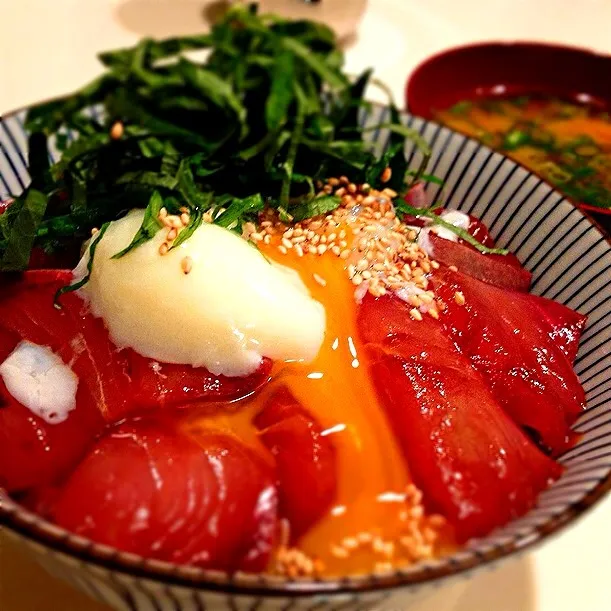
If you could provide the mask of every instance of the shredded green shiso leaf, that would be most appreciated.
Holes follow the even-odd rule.
[[[401,122],[400,114],[390,99],[390,121],[383,123],[390,133],[390,143],[380,159],[374,154],[357,119],[360,108],[368,105],[363,96],[372,75],[369,70],[353,81],[342,71],[343,57],[332,31],[324,25],[307,21],[287,21],[272,15],[257,15],[254,6],[236,5],[208,34],[157,41],[146,39],[132,48],[102,53],[99,58],[107,70],[77,93],[31,108],[25,123],[29,132],[31,184],[0,218],[0,271],[26,270],[33,246],[50,253],[89,238],[92,227],[104,227],[133,208],[145,208],[145,221],[128,248],[115,256],[122,256],[154,236],[160,227],[156,216],[162,206],[174,215],[187,206],[191,224],[177,238],[184,242],[201,223],[204,212],[211,209],[216,224],[239,232],[244,221],[254,220],[265,205],[277,208],[282,218],[301,220],[336,209],[340,199],[316,194],[314,184],[328,177],[347,175],[353,181],[382,187],[380,177],[386,166],[392,169],[392,179],[383,185],[402,194],[419,180],[434,180],[423,173],[431,153],[426,142]],[[411,139],[422,153],[419,170],[408,172],[405,143]],[[46,140],[53,136],[62,154],[58,162],[49,166]],[[183,55],[192,51],[207,51],[207,58],[200,62]],[[76,131],[76,140],[67,134]],[[99,111],[91,116],[92,106]]]

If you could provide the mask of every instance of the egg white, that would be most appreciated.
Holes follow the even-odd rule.
[[[296,360],[308,362],[316,357],[324,338],[326,317],[324,307],[312,298],[296,272],[268,261],[257,249],[229,230],[207,223],[202,224],[190,238],[163,256],[159,252],[166,230],[160,230],[155,237],[117,260],[111,257],[128,245],[140,226],[144,215],[143,210],[134,210],[125,217],[111,224],[96,245],[91,277],[80,292],[89,302],[94,314],[103,318],[113,341],[120,347],[130,347],[145,356],[161,362],[203,366],[216,375],[240,376],[252,373],[259,365],[263,356],[276,360]],[[182,263],[185,257],[190,257],[191,271],[185,275]],[[81,275],[89,256],[89,249],[75,273]]]

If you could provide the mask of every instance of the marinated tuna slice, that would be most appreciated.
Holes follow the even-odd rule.
[[[454,265],[464,272],[484,282],[503,288],[525,292],[529,290],[532,278],[532,274],[522,267],[515,255],[484,254],[478,251],[467,243],[453,242],[438,236],[433,231],[428,236],[430,253],[431,258],[446,265]]]
[[[286,388],[281,388],[271,396],[255,420],[255,424],[260,431],[260,438],[276,459],[279,496],[279,515],[290,522],[291,543],[295,543],[330,507],[335,497],[337,484],[336,477],[335,450],[329,438],[321,435],[322,429]]]
[[[98,385],[94,377],[86,379],[95,369],[87,350],[82,349],[85,342],[82,332],[77,327],[67,308],[60,310],[53,307],[53,298],[58,288],[70,279],[69,272],[28,272],[20,279],[4,284],[0,293],[0,363],[4,362],[22,339],[49,349],[74,371],[79,380],[76,395],[76,406],[63,422],[50,422],[18,401],[9,391],[4,381],[0,380],[0,485],[11,491],[21,491],[36,486],[52,482],[66,473],[76,464],[94,438],[103,429],[104,421],[101,415]],[[111,372],[115,368],[111,362]]]
[[[560,348],[567,357],[571,364],[575,360],[579,347],[579,341],[585,327],[587,321],[587,317],[557,302],[541,297],[530,295],[532,302],[538,306],[543,320],[549,324],[549,335],[552,342]]]
[[[93,317],[80,297],[73,293],[64,294],[60,299],[61,307],[54,307],[55,295],[60,288],[70,283],[72,277],[69,271],[50,270],[26,272],[21,279],[11,284],[0,293],[0,326],[26,340],[39,345],[48,347],[70,365],[79,380],[80,385],[86,386],[89,392],[88,402],[98,409],[106,420],[111,422],[124,415],[128,410],[128,380],[125,363],[110,341],[102,321]]]
[[[229,377],[211,374],[205,367],[159,363],[138,354],[132,350],[123,351],[129,364],[130,375],[132,382],[132,397],[134,409],[188,404],[194,401],[212,401],[241,399],[254,392],[269,380],[272,362],[265,357],[257,371],[247,377]]]
[[[571,317],[558,305],[528,294],[504,290],[479,281],[468,275],[440,269],[433,279],[433,285],[438,295],[446,301],[447,308],[441,319],[445,328],[476,369],[484,375],[496,399],[518,425],[536,433],[535,437],[555,455],[568,448],[573,438],[570,426],[580,414],[584,406],[584,393],[571,364],[584,320],[578,315]],[[457,292],[462,295],[458,302],[455,297]]]
[[[0,327],[0,363],[4,362],[4,361],[11,353],[19,342],[21,338],[17,335],[7,330]]]
[[[276,531],[276,496],[272,469],[235,437],[210,430],[199,430],[196,437],[177,432],[171,420],[138,420],[118,426],[99,441],[66,482],[51,513],[58,524],[76,533],[123,550],[156,559],[222,570],[263,570],[267,565]]]
[[[469,220],[468,232],[479,242],[486,247],[492,248],[496,246],[495,241],[490,234],[487,226],[479,219],[470,215]]]
[[[78,388],[76,398],[77,406],[63,422],[51,424],[36,415],[13,398],[0,377],[0,488],[4,488],[10,492],[21,491],[53,482],[71,470],[84,454],[88,446],[105,425],[99,413],[91,404],[91,400],[84,386]]]
[[[415,483],[422,491],[429,511],[441,513],[451,522],[460,541],[483,535],[528,511],[535,504],[537,496],[561,471],[561,467],[542,453],[510,419],[493,397],[481,376],[457,350],[439,322],[427,316],[421,322],[410,319],[407,306],[395,298],[367,298],[360,308],[359,321],[371,354],[371,374],[386,413],[400,444]],[[380,324],[374,324],[378,316],[384,321]]]

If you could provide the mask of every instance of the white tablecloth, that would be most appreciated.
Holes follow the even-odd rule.
[[[0,109],[2,113],[76,89],[100,70],[94,54],[104,49],[131,44],[144,34],[178,34],[199,29],[202,0],[0,0]],[[474,0],[369,0],[356,41],[348,51],[348,70],[355,72],[373,64],[379,77],[390,85],[398,101],[402,101],[406,77],[416,64],[431,53],[455,44],[492,39],[532,39],[557,41],[611,52],[611,0],[489,0],[485,2]],[[572,528],[536,552],[493,571],[439,591],[434,598],[419,606],[416,611],[608,611],[611,607],[611,591],[607,567],[611,540],[611,499],[607,500]],[[0,609],[8,611],[28,611],[51,608],[58,611],[102,611],[101,607],[48,576],[0,536]]]

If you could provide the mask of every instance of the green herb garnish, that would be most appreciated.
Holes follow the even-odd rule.
[[[413,183],[422,177],[430,151],[420,136],[402,124],[398,110],[392,105],[390,121],[385,126],[392,132],[389,150],[378,160],[358,122],[359,110],[368,106],[363,94],[372,77],[369,71],[352,81],[342,70],[343,57],[332,31],[324,25],[306,21],[287,21],[271,15],[258,15],[254,7],[237,4],[206,35],[155,41],[146,38],[134,47],[100,54],[106,72],[79,92],[30,109],[25,125],[32,134],[31,167],[33,182],[0,219],[0,271],[26,270],[32,248],[37,245],[51,252],[88,239],[92,227],[104,227],[133,208],[146,209],[142,226],[119,258],[153,237],[160,228],[158,213],[163,206],[172,214],[187,207],[191,223],[180,232],[173,246],[187,239],[203,221],[204,212],[213,209],[213,222],[240,232],[243,221],[254,219],[264,206],[276,208],[283,219],[302,219],[332,211],[340,202],[332,197],[316,196],[316,183],[332,176],[349,175],[353,181],[404,191],[407,172],[405,141],[412,140],[422,153],[421,168],[408,176]],[[46,139],[54,137],[63,150],[62,158],[49,168],[44,157]],[[184,51],[208,50],[207,60],[199,61],[185,57]],[[382,185],[379,177],[387,165],[392,168],[392,184]],[[97,119],[87,111],[93,105],[98,105]],[[75,130],[77,138],[70,143],[66,131]]]
[[[54,302],[56,307],[60,307],[59,300],[62,295],[66,293],[76,291],[83,287],[89,280],[92,272],[94,256],[98,244],[102,239],[110,224],[110,222],[105,223],[91,239],[89,247],[89,258],[87,262],[87,273],[80,281],[63,287],[58,290],[55,296]]]
[[[449,112],[455,115],[465,115],[469,113],[473,107],[473,103],[468,100],[463,100],[456,103],[449,108]]]
[[[503,143],[503,148],[507,150],[512,150],[524,145],[530,141],[530,135],[526,132],[519,129],[513,129],[506,134]]]
[[[449,230],[456,234],[460,238],[475,248],[482,253],[487,254],[507,255],[510,251],[500,248],[490,248],[485,246],[478,241],[467,231],[448,222],[442,219],[434,210],[440,206],[434,205],[428,208],[416,208],[409,205],[405,202],[401,200],[396,200],[395,205],[397,211],[415,217],[425,217],[432,220],[434,224]]]

